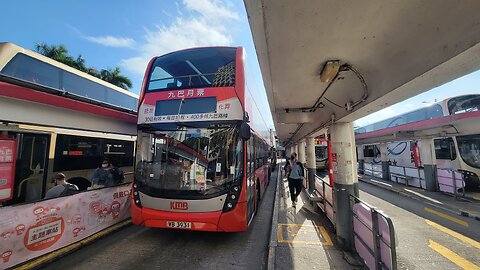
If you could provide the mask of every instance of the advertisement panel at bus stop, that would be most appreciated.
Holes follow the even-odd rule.
[[[89,191],[70,196],[53,199],[30,204],[0,208],[0,262],[0,270],[11,267],[79,241],[93,234],[130,217],[130,183],[120,186]]]
[[[0,202],[10,200],[13,196],[14,173],[15,171],[15,140],[11,139],[0,139]]]

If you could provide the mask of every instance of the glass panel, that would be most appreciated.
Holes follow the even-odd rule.
[[[480,168],[480,134],[474,135],[460,136],[456,136],[460,154],[464,162],[471,166],[476,168]]]
[[[157,58],[153,64],[147,89],[152,90],[181,89],[199,87],[211,87],[234,86],[235,82],[235,64],[236,48],[201,48],[197,49],[186,50],[168,54]]]
[[[456,114],[473,111],[478,111],[480,108],[480,95],[468,95],[466,96],[462,96],[453,98],[448,101],[448,107],[450,114]]]
[[[133,147],[134,143],[131,141],[126,141],[110,139],[88,137],[68,135],[57,135],[54,164],[53,171],[63,171],[89,169],[93,169],[99,167],[102,159],[106,157],[113,163],[118,166],[133,166]]]
[[[328,158],[328,151],[327,153],[328,147],[326,146],[317,146],[316,145],[315,150],[316,161],[320,161],[324,160]]]
[[[455,147],[453,139],[450,136],[449,138],[437,139],[434,140],[435,152],[436,157],[437,159],[450,160],[455,160],[456,158],[456,154]]]
[[[424,120],[426,119],[426,109],[420,109],[406,114],[406,123],[412,123]]]
[[[99,101],[106,102],[106,89],[104,85],[98,84],[86,79],[74,74],[65,71],[63,74],[63,90],[68,91],[66,92],[71,92],[80,96],[85,97]]]
[[[444,116],[443,113],[442,107],[438,104],[435,105],[427,108],[427,118],[430,119],[439,118]]]
[[[60,89],[60,70],[57,68],[51,65],[30,57],[26,55],[19,53],[13,57],[11,61],[7,63],[5,67],[2,69],[1,73],[9,76],[21,79],[27,81],[58,89]]]
[[[198,128],[184,128],[176,131],[161,131],[155,133],[139,132],[138,141],[137,163],[135,177],[140,190],[151,196],[189,196],[198,197],[211,196],[226,191],[231,184],[239,179],[242,173],[243,155],[242,142],[237,136],[236,128],[222,128],[216,129]]]
[[[183,100],[165,100],[157,101],[155,111],[155,116],[170,115],[184,114],[205,113],[215,112],[217,107],[217,102],[216,97],[208,97],[204,98],[192,98]]]

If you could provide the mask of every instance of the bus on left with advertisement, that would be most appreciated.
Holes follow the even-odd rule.
[[[64,173],[67,177],[67,182],[77,185],[82,192],[91,186],[91,177],[94,170],[100,166],[102,159],[107,158],[125,172],[127,182],[132,180],[136,131],[136,115],[138,96],[104,81],[43,56],[10,43],[0,43],[0,205],[14,205],[40,201],[54,184],[51,180],[56,173]]]

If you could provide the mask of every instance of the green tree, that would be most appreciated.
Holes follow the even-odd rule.
[[[128,88],[131,88],[132,84],[129,78],[126,77],[120,74],[120,69],[121,68],[117,67],[113,70],[109,69],[103,69],[100,73],[100,78],[112,84],[122,88],[128,90]]]
[[[68,54],[68,49],[63,45],[48,45],[44,43],[39,43],[41,44],[36,44],[35,48],[37,52],[45,56],[57,61],[65,64],[72,67],[84,72],[88,69],[85,65],[85,59],[80,55],[75,59]]]
[[[130,79],[120,74],[120,70],[119,66],[114,69],[102,69],[99,73],[96,68],[91,67],[87,67],[85,63],[85,59],[80,54],[76,59],[68,54],[68,49],[63,45],[48,45],[45,43],[40,43],[35,45],[36,51],[41,54],[52,59],[89,74],[117,86],[127,90],[133,86]]]

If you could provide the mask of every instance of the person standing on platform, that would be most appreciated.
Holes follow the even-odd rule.
[[[297,199],[298,195],[301,193],[302,185],[302,181],[304,178],[304,168],[302,163],[297,160],[297,155],[294,151],[284,167],[285,175],[288,179],[289,188],[293,207],[296,207]]]

